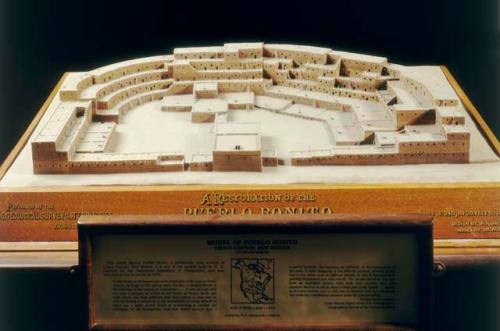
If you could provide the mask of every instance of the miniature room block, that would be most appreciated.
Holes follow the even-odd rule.
[[[212,98],[217,97],[218,93],[218,89],[217,84],[216,82],[201,82],[199,83],[195,83],[193,88],[194,92],[196,98]]]
[[[262,171],[261,147],[259,129],[258,123],[217,123],[216,130],[215,147],[213,153],[213,169],[217,171]]]

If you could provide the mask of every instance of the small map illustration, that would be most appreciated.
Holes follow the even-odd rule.
[[[259,304],[274,304],[274,259],[237,258],[233,258],[231,261],[231,302],[234,304],[244,303]]]

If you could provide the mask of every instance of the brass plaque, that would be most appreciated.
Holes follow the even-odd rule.
[[[98,232],[89,237],[88,258],[91,262],[88,274],[90,284],[91,326],[117,326],[124,325],[180,327],[204,326],[210,328],[221,328],[239,326],[260,328],[293,326],[305,328],[345,325],[389,325],[415,327],[421,325],[422,283],[419,278],[422,273],[420,235],[409,231],[388,231],[382,227],[378,230],[362,227],[355,231],[333,226],[321,227],[322,231],[312,228],[262,226],[246,227],[214,225],[203,231],[141,231],[137,233],[123,232]]]

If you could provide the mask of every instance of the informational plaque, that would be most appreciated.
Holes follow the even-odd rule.
[[[89,303],[89,329],[117,330],[126,328],[155,329],[161,328],[242,329],[319,329],[388,330],[428,330],[429,287],[432,264],[431,224],[428,220],[409,216],[380,216],[278,217],[215,218],[121,216],[113,218],[89,217],[79,222],[82,266],[86,269]]]

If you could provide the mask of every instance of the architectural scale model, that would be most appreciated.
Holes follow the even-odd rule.
[[[219,47],[176,48],[173,55],[144,58],[117,63],[84,73],[64,83],[59,92],[61,102],[32,143],[32,154],[35,173],[102,173],[168,171],[261,171],[262,167],[338,165],[374,165],[432,163],[468,163],[470,134],[465,126],[465,111],[456,94],[439,67],[408,67],[389,63],[386,58],[338,51],[318,47],[253,43],[229,43]],[[138,111],[145,103],[155,103],[157,112],[182,112],[194,132],[201,127],[206,128],[201,138],[209,144],[187,152],[172,140],[164,142],[166,152],[121,153],[114,150],[111,141],[116,138],[116,130],[130,111]],[[285,148],[274,140],[272,132],[262,133],[263,117],[285,126],[292,116],[295,121],[314,121],[327,139],[320,150],[298,144],[295,149]],[[236,115],[242,112],[246,120],[255,114],[255,120],[239,121]],[[289,135],[310,134],[290,128]]]

